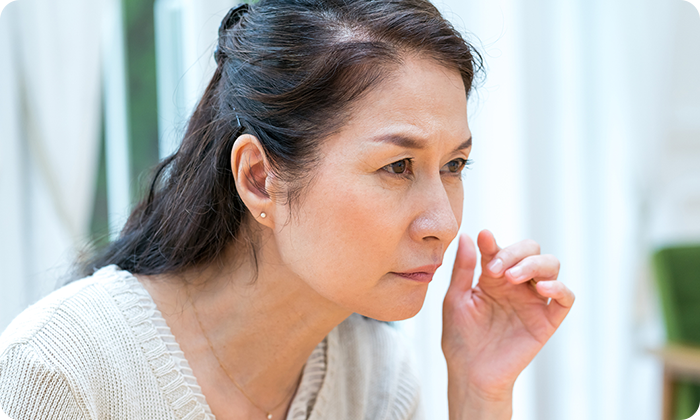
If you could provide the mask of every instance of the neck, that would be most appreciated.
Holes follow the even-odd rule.
[[[230,381],[229,375],[255,405],[269,410],[287,397],[290,402],[306,361],[317,344],[352,313],[322,297],[296,276],[286,271],[281,264],[260,264],[257,272],[249,261],[237,264],[226,264],[189,272],[175,278],[168,276],[154,276],[142,281],[159,308],[189,360],[208,360],[207,366],[194,371],[198,378],[208,375],[225,388],[224,382]],[[264,250],[259,261],[270,261]],[[224,366],[225,372],[221,372],[219,361]]]

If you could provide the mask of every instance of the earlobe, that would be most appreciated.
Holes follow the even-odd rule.
[[[255,219],[262,224],[268,226],[272,223],[270,213],[272,202],[266,187],[269,174],[269,166],[263,149],[258,139],[250,134],[244,134],[236,139],[231,154],[231,167],[238,194]]]

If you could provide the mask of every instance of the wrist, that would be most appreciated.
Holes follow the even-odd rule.
[[[468,379],[461,377],[459,381],[453,379],[451,374],[448,383],[448,396],[450,420],[510,420],[512,417],[512,387],[502,391],[494,392],[487,392],[474,387]]]

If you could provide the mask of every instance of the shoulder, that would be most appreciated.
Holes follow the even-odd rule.
[[[29,307],[15,318],[0,336],[0,404],[12,418],[81,418],[93,411],[90,402],[84,399],[80,391],[91,387],[82,379],[87,375],[80,375],[76,372],[89,372],[105,350],[100,349],[101,335],[104,324],[111,322],[104,314],[110,312],[109,295],[102,285],[109,277],[109,269],[93,276],[82,279],[60,288]]]
[[[19,405],[16,395],[24,395],[28,403],[51,418],[65,418],[46,408],[59,406],[76,407],[87,417],[95,418],[112,409],[110,404],[121,397],[143,395],[154,397],[152,406],[161,409],[158,384],[149,366],[144,347],[145,340],[139,339],[138,327],[147,323],[148,318],[140,299],[147,299],[147,293],[130,273],[119,270],[115,265],[101,269],[90,277],[76,281],[48,295],[16,317],[0,337],[0,403],[8,414]],[[121,398],[129,404],[117,407],[119,412],[140,408],[138,398]]]
[[[418,409],[420,394],[420,386],[413,367],[411,353],[399,331],[389,324],[353,314],[329,335],[328,364],[328,374],[334,378],[336,399],[341,402],[337,407],[346,411],[336,413],[347,418],[386,419],[407,419],[414,418]]]
[[[59,339],[64,336],[75,336],[76,330],[88,329],[92,335],[100,332],[95,329],[113,321],[105,318],[105,313],[115,308],[113,297],[109,292],[108,285],[113,281],[119,279],[122,272],[115,266],[110,266],[99,271],[92,276],[71,283],[55,291],[29,307],[15,318],[0,336],[0,356],[11,347],[20,344],[25,344],[41,340],[41,336],[50,335],[55,339]]]
[[[76,371],[91,372],[111,355],[123,350],[135,355],[130,349],[135,347],[134,332],[128,320],[131,315],[120,303],[120,299],[124,299],[119,292],[120,288],[131,289],[138,295],[138,288],[131,284],[138,281],[127,272],[119,270],[115,265],[101,269],[93,275],[67,285],[55,291],[28,308],[14,319],[0,337],[0,361],[8,359],[10,353],[19,348],[28,348],[47,364],[64,368],[65,373],[70,379]],[[128,296],[134,301],[133,296]]]
[[[72,392],[71,384],[59,367],[49,362],[44,358],[31,345],[19,345],[8,348],[0,358],[0,410],[4,410],[10,418],[19,420],[28,419],[49,419],[62,418],[81,419],[87,417],[85,404]]]

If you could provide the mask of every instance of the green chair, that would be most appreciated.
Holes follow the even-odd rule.
[[[665,322],[668,344],[666,348],[658,352],[664,360],[664,420],[688,419],[697,411],[700,404],[700,245],[666,247],[659,250],[653,255],[653,267],[660,296]]]

